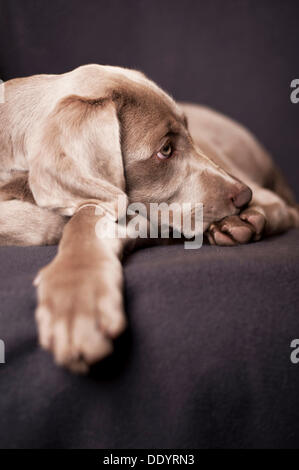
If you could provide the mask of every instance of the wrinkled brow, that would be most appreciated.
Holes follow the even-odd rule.
[[[169,120],[166,125],[166,131],[167,135],[169,133],[174,135],[181,134],[185,129],[185,124],[183,118],[182,121],[176,120]]]

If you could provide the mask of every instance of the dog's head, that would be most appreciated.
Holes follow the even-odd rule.
[[[36,200],[41,205],[59,207],[66,213],[73,213],[78,205],[88,199],[98,200],[109,204],[119,195],[125,193],[129,202],[141,202],[146,204],[154,202],[203,204],[205,229],[214,221],[239,212],[241,207],[249,202],[251,195],[249,188],[233,178],[216,165],[195,146],[189,133],[185,116],[174,100],[140,72],[115,67],[85,66],[64,76],[64,89],[72,92],[60,99],[45,122],[42,134],[35,142],[45,155],[50,152],[53,156],[45,158],[38,152],[34,152],[30,183]],[[48,174],[48,182],[43,176]]]

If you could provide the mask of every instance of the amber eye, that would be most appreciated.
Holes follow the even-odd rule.
[[[171,143],[169,142],[165,144],[157,154],[157,157],[161,159],[165,159],[169,158],[172,154],[173,153],[173,149]]]

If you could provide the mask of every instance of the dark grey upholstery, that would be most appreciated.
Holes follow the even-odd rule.
[[[181,246],[151,248],[137,252],[126,260],[126,301],[130,327],[127,333],[117,341],[115,355],[94,368],[89,377],[76,377],[54,365],[50,356],[38,348],[34,320],[35,296],[32,281],[38,269],[49,262],[55,254],[56,247],[23,248],[0,248],[0,336],[6,343],[6,365],[0,365],[0,447],[132,448],[137,447],[299,447],[299,367],[290,362],[290,340],[299,337],[299,230],[252,245],[233,248],[204,247],[198,251],[187,251]],[[298,4],[297,0],[277,1],[240,1],[110,0],[106,3],[95,0],[53,0],[46,2],[31,0],[0,0],[0,75],[4,79],[36,73],[61,73],[88,62],[106,63],[140,68],[157,81],[178,99],[199,102],[215,107],[248,125],[272,152],[299,196],[298,175],[299,142],[298,138],[299,106],[290,103],[290,82],[298,74]]]
[[[99,448],[172,447],[299,447],[299,366],[290,363],[291,340],[299,336],[299,230],[287,234],[252,245],[230,248],[204,247],[197,251],[184,250],[183,246],[159,247],[141,250],[128,258],[125,265],[127,310],[130,326],[128,332],[117,342],[115,355],[94,368],[89,377],[76,377],[56,367],[47,353],[41,351],[37,344],[34,320],[35,294],[31,284],[37,270],[54,256],[56,248],[0,248],[0,314],[1,336],[6,342],[6,365],[0,365],[0,447],[95,447]]]

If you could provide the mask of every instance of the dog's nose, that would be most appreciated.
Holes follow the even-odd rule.
[[[242,185],[238,190],[238,191],[234,197],[232,199],[233,202],[236,208],[241,208],[245,206],[251,201],[252,197],[252,191],[248,186]]]

